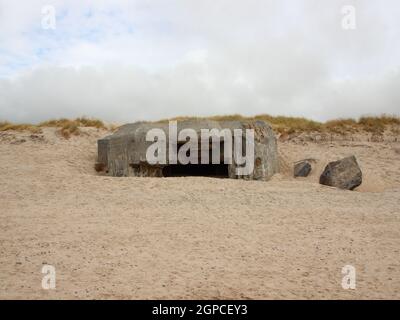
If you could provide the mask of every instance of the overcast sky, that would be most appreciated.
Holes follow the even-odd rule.
[[[206,115],[239,113],[246,115],[262,114],[302,116],[318,120],[384,113],[400,115],[400,2],[396,0],[285,0],[152,0],[124,1],[0,0],[0,119],[21,122],[35,122],[53,118],[82,116],[97,117],[107,121],[123,122],[164,118],[180,115]],[[355,7],[355,29],[343,29],[343,22],[349,28],[348,11],[342,12],[345,5]],[[50,4],[55,10],[55,29],[49,28],[51,12],[43,7]]]

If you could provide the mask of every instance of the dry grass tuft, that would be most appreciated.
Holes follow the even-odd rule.
[[[372,116],[365,117],[361,117],[358,122],[358,123],[362,128],[363,130],[374,133],[378,134],[382,134],[387,126],[400,125],[400,118],[395,116],[383,115],[382,116],[376,117],[370,117]]]
[[[106,129],[105,125],[101,120],[83,117],[81,117],[73,120],[64,118],[59,119],[55,119],[46,121],[39,124],[39,127],[65,127],[75,125],[79,127],[93,127],[101,129]]]
[[[263,115],[259,115],[252,118],[255,120],[262,120],[270,123],[274,130],[280,133],[287,133],[289,134],[297,132],[311,132],[313,131],[318,132],[322,130],[322,123],[304,118],[300,117],[275,116],[272,116],[265,114]]]
[[[27,131],[33,133],[41,133],[41,129],[38,127],[34,125],[28,124],[15,124],[8,122],[0,122],[0,131],[19,131],[17,132]]]
[[[60,134],[66,139],[68,139],[73,135],[77,136],[81,134],[78,124],[72,121],[71,123],[68,123],[63,126],[59,129]]]
[[[325,131],[333,133],[341,134],[343,135],[350,132],[355,132],[357,129],[357,121],[353,119],[349,118],[350,119],[340,119],[328,121],[325,123],[323,125]]]
[[[64,118],[59,119],[55,119],[42,122],[37,125],[29,124],[15,124],[8,122],[0,122],[0,131],[28,131],[32,133],[40,133],[42,132],[41,128],[46,127],[54,127],[59,128],[59,132],[64,138],[68,139],[73,135],[78,136],[81,132],[79,127],[92,127],[100,129],[107,129],[105,125],[101,120],[83,117],[81,117],[73,120]]]
[[[59,131],[64,138],[69,139],[72,135],[77,136],[81,134],[80,127],[94,127],[100,129],[106,129],[106,127],[101,120],[83,117],[72,120],[66,118],[56,119],[46,121],[39,124],[39,127],[55,127],[60,128]]]

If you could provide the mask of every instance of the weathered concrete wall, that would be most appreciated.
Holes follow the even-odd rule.
[[[110,176],[138,176],[159,177],[163,176],[162,171],[164,165],[151,165],[146,162],[146,152],[148,148],[153,142],[146,142],[146,135],[149,130],[156,128],[163,130],[166,136],[167,154],[168,156],[168,134],[169,130],[168,123],[153,123],[139,122],[122,126],[117,132],[98,141],[98,161]],[[233,134],[233,129],[242,129],[243,133],[243,149],[245,146],[245,129],[254,129],[255,135],[254,147],[255,157],[254,169],[253,173],[247,176],[236,176],[236,163],[229,165],[229,177],[251,180],[267,180],[279,171],[279,164],[276,137],[271,127],[266,123],[262,121],[251,122],[229,121],[189,120],[177,122],[178,134],[182,129],[189,128],[195,130],[200,141],[201,129],[230,129]]]

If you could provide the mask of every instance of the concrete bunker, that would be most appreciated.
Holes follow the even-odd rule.
[[[191,129],[199,137],[197,146],[190,150],[197,159],[197,163],[180,163],[179,159],[175,163],[167,156],[166,163],[151,163],[146,156],[147,150],[154,142],[158,142],[159,138],[152,141],[147,141],[147,133],[153,129],[158,129],[165,133],[159,142],[165,143],[168,156],[173,149],[171,131],[169,122],[150,123],[146,122],[139,122],[122,126],[113,134],[98,140],[98,161],[95,166],[101,171],[105,171],[110,176],[166,177],[199,176],[256,180],[267,180],[279,171],[277,144],[275,135],[271,127],[263,121],[222,121],[200,120],[184,120],[176,123],[178,133],[187,129]],[[253,146],[254,150],[253,165],[254,169],[247,175],[238,175],[238,168],[244,165],[238,165],[233,159],[230,163],[226,161],[225,155],[232,154],[230,140],[224,141],[228,137],[222,135],[218,144],[210,138],[209,143],[201,144],[202,129],[215,130],[220,133],[225,129],[232,133],[237,129],[242,130],[242,155],[245,156],[246,150],[245,146],[249,138],[245,135],[246,129],[254,131],[254,139]],[[187,142],[187,139],[180,139],[178,134],[175,147],[178,154]],[[209,162],[202,163],[204,153],[208,153]],[[219,163],[215,163],[216,158],[212,158],[214,152],[219,158]]]

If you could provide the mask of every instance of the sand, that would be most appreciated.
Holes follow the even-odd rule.
[[[311,299],[400,299],[400,145],[394,141],[370,142],[362,138],[355,140],[316,141],[292,140],[279,143],[283,171],[268,182],[247,181],[196,177],[176,178],[115,178],[98,175],[93,168],[96,157],[96,140],[105,135],[106,131],[87,129],[84,135],[66,140],[58,136],[50,127],[40,136],[11,132],[0,133],[0,299]],[[318,178],[326,163],[351,154],[356,155],[364,174],[364,183],[355,191],[345,191],[319,185]],[[309,178],[295,179],[291,178],[293,162],[306,158],[315,159],[313,172]],[[56,269],[56,290],[42,290],[42,265],[53,265]],[[342,289],[342,267],[349,264],[356,268],[356,290]]]

